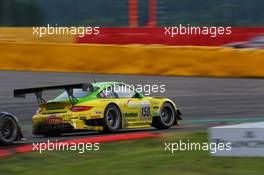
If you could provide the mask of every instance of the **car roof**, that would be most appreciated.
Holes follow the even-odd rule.
[[[126,84],[122,82],[95,82],[97,83],[92,83],[93,87],[97,87],[100,88],[109,86],[117,84]]]

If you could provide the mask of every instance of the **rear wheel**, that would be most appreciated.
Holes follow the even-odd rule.
[[[9,116],[6,116],[0,119],[0,144],[10,144],[16,140],[18,136],[19,130],[16,122],[13,118]]]
[[[153,124],[152,124],[155,128],[160,129],[167,129],[171,127],[175,122],[176,118],[175,110],[172,104],[168,103],[164,103],[161,108],[160,111],[160,116],[154,117],[153,120]]]
[[[114,132],[118,131],[121,127],[121,114],[119,108],[114,105],[111,104],[107,106],[105,110],[104,117],[104,131],[107,132]]]

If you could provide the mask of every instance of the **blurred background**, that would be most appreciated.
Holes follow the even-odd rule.
[[[264,23],[264,0],[187,0],[183,1],[169,0],[77,0],[55,0],[51,1],[43,0],[0,0],[0,40],[11,41],[33,41],[65,43],[85,43],[108,44],[154,44],[177,45],[210,46],[224,46],[236,48],[256,48],[260,49],[264,48],[264,37],[260,36],[264,31],[263,25]],[[40,38],[32,35],[32,26],[97,26],[101,28],[100,36],[89,35],[84,37],[72,36],[47,36]],[[224,27],[231,26],[233,29],[231,35],[221,35],[213,38],[208,35],[184,35],[173,38],[164,35],[164,26],[179,26],[180,24],[186,26],[191,26]],[[233,43],[235,42],[247,42],[245,43]],[[253,37],[257,37],[252,41]]]
[[[133,0],[80,0],[54,0],[50,1],[44,0],[0,0],[0,26],[38,26],[50,24],[53,25],[57,24],[63,26],[88,25],[106,27],[124,27],[129,26],[129,7],[129,3],[137,3],[137,8],[130,9],[131,10],[138,10],[138,26],[147,26],[149,22],[149,17],[151,8],[157,11],[152,13],[157,17],[157,25],[160,26],[176,25],[181,24],[222,26],[264,26],[264,15],[263,11],[264,7],[264,0],[186,0],[182,1],[170,0],[138,0],[137,2]]]

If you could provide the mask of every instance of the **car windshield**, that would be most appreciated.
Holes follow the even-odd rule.
[[[85,91],[82,89],[73,89],[73,96],[76,98],[83,98],[89,95],[90,93],[91,95],[91,91]],[[68,97],[68,95],[66,91],[65,91],[57,97],[54,99],[67,99]]]

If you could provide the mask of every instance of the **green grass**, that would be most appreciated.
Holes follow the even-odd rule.
[[[178,151],[173,154],[167,151],[164,151],[164,142],[176,142],[180,139],[187,141],[187,139],[193,142],[207,142],[207,137],[206,133],[179,133],[167,136],[161,139],[150,139],[130,141],[125,141],[109,143],[102,143],[100,146],[100,151],[87,152],[83,154],[78,154],[77,152],[67,151],[51,151],[40,154],[36,152],[25,154],[16,154],[10,157],[4,158],[0,158],[0,175],[11,175],[15,174],[24,175],[28,174],[33,175],[43,174],[48,175],[59,175],[61,174],[70,175],[74,174],[79,175],[99,174],[106,175],[112,175],[123,174],[130,175],[140,174],[145,175],[149,174],[184,175],[244,175],[255,174],[253,175],[263,174],[264,166],[263,167],[264,158],[242,158],[220,157],[212,157],[205,151],[188,151],[182,152]]]

